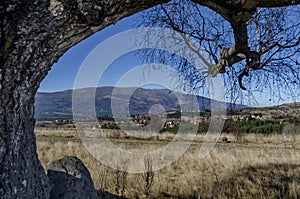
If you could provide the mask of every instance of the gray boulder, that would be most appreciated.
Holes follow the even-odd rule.
[[[54,185],[50,193],[50,199],[95,199],[99,197],[95,188],[94,189],[94,184],[92,180],[89,172],[80,159],[76,157],[72,156],[65,156],[64,158],[51,162],[46,168],[48,177]]]

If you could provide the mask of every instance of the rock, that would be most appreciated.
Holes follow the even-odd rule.
[[[50,199],[93,199],[98,198],[97,190],[94,188],[94,184],[92,180],[89,172],[85,166],[81,161],[81,160],[76,157],[72,156],[65,156],[64,158],[51,162],[46,168],[48,177],[54,185],[50,193]]]

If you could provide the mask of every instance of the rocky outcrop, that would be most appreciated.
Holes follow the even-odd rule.
[[[92,180],[89,172],[85,166],[81,161],[81,160],[76,157],[72,156],[66,156],[63,158],[52,162],[46,167],[47,171],[47,174],[50,180],[54,184],[50,194],[50,198],[53,199],[94,199],[99,197],[95,188],[94,189],[94,184]]]

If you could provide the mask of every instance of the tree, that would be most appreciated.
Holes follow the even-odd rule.
[[[34,116],[34,98],[40,83],[47,74],[51,67],[62,55],[67,50],[80,41],[94,33],[116,22],[120,19],[124,17],[166,1],[160,0],[150,1],[146,0],[138,2],[134,0],[124,1],[76,0],[2,0],[0,5],[0,116],[0,198],[49,198],[51,186],[38,158],[36,148],[36,142],[34,132],[35,121]]]
[[[289,6],[287,5],[299,4],[299,1],[279,1],[275,2],[263,1],[204,1],[175,0],[165,4],[157,6],[145,12],[140,18],[139,26],[156,26],[169,28],[181,33],[183,42],[186,42],[187,47],[200,56],[204,53],[209,54],[209,60],[204,60],[210,66],[207,74],[204,74],[187,61],[167,52],[153,52],[158,50],[152,50],[143,51],[143,57],[148,61],[153,60],[166,62],[177,67],[184,77],[197,89],[203,87],[205,75],[216,75],[221,73],[231,94],[230,98],[235,99],[234,95],[241,95],[242,91],[247,89],[248,94],[258,91],[269,90],[274,91],[278,88],[283,88],[293,89],[295,96],[298,96],[300,80],[300,23],[298,19],[300,16],[300,6]],[[280,96],[281,92],[274,92]]]
[[[60,57],[67,50],[82,40],[96,32],[116,22],[122,18],[159,4],[169,2],[165,0],[128,0],[124,1],[118,0],[114,1],[86,0],[2,0],[0,4],[0,129],[0,192],[1,198],[48,198],[51,186],[45,173],[38,159],[36,151],[36,142],[34,134],[34,98],[40,83],[47,74],[51,67]],[[222,57],[227,62],[240,58],[239,53],[247,55],[249,59],[249,68],[255,68],[255,55],[247,49],[248,43],[246,38],[245,25],[249,19],[258,7],[274,7],[299,4],[299,0],[261,1],[257,0],[249,1],[234,0],[230,1],[208,0],[194,1],[219,13],[234,26],[235,41],[240,45],[227,49]],[[220,71],[224,65],[221,61],[216,68]],[[238,36],[238,31],[244,34]]]

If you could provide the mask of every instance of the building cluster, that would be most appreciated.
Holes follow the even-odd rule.
[[[53,121],[52,122],[52,123],[58,125],[73,124],[73,120],[69,119],[57,119]]]
[[[263,119],[261,114],[255,114],[251,115],[247,115],[245,116],[237,115],[232,115],[226,118],[229,119],[230,119],[236,122],[241,121],[257,120],[261,120]]]
[[[179,126],[180,126],[180,124],[181,120],[179,119],[168,119],[164,122],[163,129],[173,128]]]

